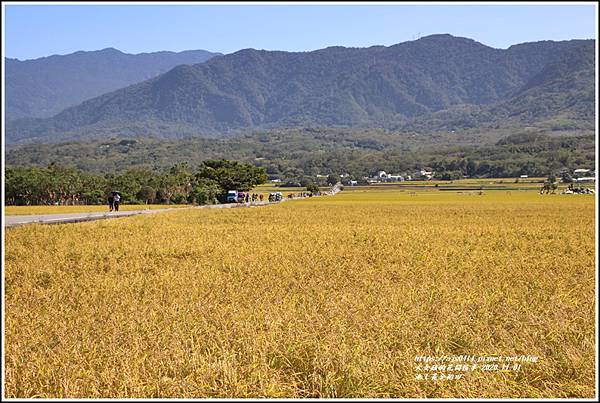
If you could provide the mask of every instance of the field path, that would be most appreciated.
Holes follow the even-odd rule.
[[[58,214],[32,215],[4,215],[4,227],[12,227],[36,223],[49,224],[57,224],[72,223],[95,220],[130,216],[134,215],[159,213],[167,211],[201,208],[228,208],[249,207],[262,205],[273,204],[268,202],[258,202],[250,204],[221,204],[197,206],[192,206],[185,208],[175,208],[153,209],[134,210],[115,212],[72,213]]]
[[[237,208],[261,206],[279,203],[280,202],[270,202],[266,201],[262,202],[258,202],[234,204],[236,203],[193,206],[181,208],[147,209],[122,211],[118,212],[100,212],[55,214],[35,215],[4,215],[4,227],[13,227],[36,223],[47,224],[58,224],[73,223],[96,220],[123,217],[141,214],[148,214],[159,213],[167,211],[178,210],[202,208]],[[334,195],[341,190],[341,183],[336,183],[329,192],[323,193],[326,195]],[[285,198],[281,201],[286,201],[289,199]]]

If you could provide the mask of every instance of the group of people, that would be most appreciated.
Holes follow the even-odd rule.
[[[263,194],[251,193],[247,193],[240,193],[237,198],[238,203],[253,203],[258,201],[262,202],[266,196]],[[311,192],[303,192],[299,193],[289,193],[287,196],[288,199],[298,198],[302,198],[316,196]],[[269,194],[268,199],[269,202],[277,201],[281,201],[283,198],[283,194],[280,192],[273,192]]]
[[[575,188],[572,183],[568,185],[568,187],[563,192],[563,194],[594,194],[594,189],[592,189],[580,187]]]
[[[302,192],[300,193],[291,193],[287,194],[287,199],[302,198],[315,196],[319,196],[321,194],[320,192],[315,194],[311,192]],[[280,192],[274,192],[269,194],[269,202],[277,201],[281,201],[283,198],[283,194]]]
[[[258,200],[260,200],[262,202],[264,198],[264,195],[262,194],[258,194],[254,193],[250,194],[251,193],[245,193],[242,200],[239,201],[247,203],[251,202],[255,202]]]
[[[288,194],[287,198],[291,199],[296,198],[312,197],[314,193],[310,192],[302,192],[297,194],[292,193]]]
[[[121,198],[120,194],[117,192],[112,192],[108,197],[109,210],[110,212],[115,211],[119,212],[119,207]]]
[[[108,197],[109,212],[119,211],[121,196],[118,192],[112,192]],[[245,193],[238,201],[247,203],[259,201],[262,202],[264,199],[264,194],[251,193]],[[296,197],[302,198],[305,197],[310,197],[314,195],[310,192],[303,192],[296,195],[291,193],[287,195],[289,199]],[[280,201],[282,198],[280,192],[269,194],[269,201]]]

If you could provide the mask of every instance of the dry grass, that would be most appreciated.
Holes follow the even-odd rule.
[[[411,195],[399,192],[347,192],[338,195],[258,208],[222,210],[189,210],[86,223],[52,226],[35,225],[6,230],[6,372],[5,395],[9,397],[577,397],[594,397],[594,274],[594,196],[542,196],[526,192],[451,195],[443,192]],[[471,373],[459,381],[420,381],[415,379],[414,356],[427,353],[537,355],[540,361],[519,372]]]

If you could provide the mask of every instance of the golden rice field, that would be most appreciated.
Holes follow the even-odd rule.
[[[499,192],[471,193],[429,192],[415,193],[347,188],[337,195],[294,201],[263,207],[218,210],[198,209],[66,225],[33,225],[6,230],[5,301],[5,397],[324,397],[595,397],[595,244],[594,195],[540,195],[535,192]],[[519,371],[472,371],[455,380],[418,380],[415,355],[527,355],[539,357],[537,363],[524,363]]]
[[[60,205],[53,205],[45,206],[41,205],[31,206],[5,206],[4,209],[6,215],[31,215],[56,214],[98,212],[104,212],[108,211],[108,204],[104,205],[70,205],[66,206]],[[150,209],[179,208],[190,207],[187,205],[133,205],[121,204],[119,210],[122,211],[128,211]]]

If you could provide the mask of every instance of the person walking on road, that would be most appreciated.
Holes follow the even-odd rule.
[[[121,196],[119,195],[120,194],[115,192],[113,198],[114,209],[117,213],[119,211],[119,207]]]
[[[112,194],[111,193],[108,197],[109,212],[112,212],[114,208],[114,195]]]

